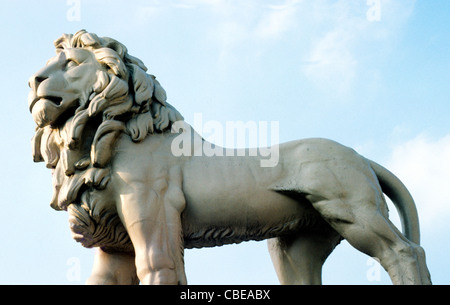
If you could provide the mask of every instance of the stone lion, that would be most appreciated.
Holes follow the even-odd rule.
[[[251,240],[268,239],[269,251],[281,284],[321,284],[321,268],[326,258],[342,239],[346,239],[353,247],[379,260],[395,284],[431,284],[423,250],[419,245],[419,224],[414,202],[404,185],[385,168],[361,156],[351,149],[326,139],[307,139],[278,145],[279,161],[274,167],[261,167],[259,156],[236,153],[234,157],[197,156],[193,147],[190,155],[175,156],[171,149],[175,138],[186,135],[185,139],[207,144],[196,132],[185,132],[191,127],[174,128],[183,118],[176,109],[167,102],[166,93],[154,76],[146,73],[147,69],[140,60],[130,55],[124,45],[115,40],[81,30],[73,35],[64,35],[55,42],[56,54],[43,68],[30,78],[29,108],[37,127],[32,143],[34,162],[45,161],[47,167],[52,169],[53,195],[50,206],[57,210],[67,210],[74,239],[86,247],[98,247],[92,273],[88,280],[89,284],[187,284],[183,257],[185,248],[211,247]],[[401,217],[405,236],[390,222],[383,192],[392,199]]]

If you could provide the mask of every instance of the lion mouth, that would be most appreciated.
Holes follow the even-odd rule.
[[[41,98],[49,101],[50,101],[56,105],[58,106],[62,104],[61,103],[63,99],[62,97],[54,96],[45,96]]]
[[[56,106],[60,106],[63,100],[63,98],[62,97],[54,96],[41,96],[39,97],[35,97],[31,102],[29,106],[30,113],[35,105],[38,101],[44,101],[42,102],[48,101],[52,103]]]
[[[50,95],[43,95],[31,99],[30,106],[30,111],[32,115],[34,120],[40,128],[44,127],[48,125],[57,126],[65,122],[68,118],[74,114],[78,103],[79,99],[76,98],[72,100],[68,96],[61,97]]]

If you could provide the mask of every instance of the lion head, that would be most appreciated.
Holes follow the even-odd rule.
[[[42,128],[48,125],[58,127],[70,117],[77,114],[83,122],[88,119],[101,114],[105,120],[116,119],[122,121],[129,121],[127,129],[134,141],[141,141],[149,132],[166,130],[173,121],[182,120],[182,116],[170,105],[166,101],[166,92],[153,75],[146,74],[147,68],[139,59],[128,54],[126,47],[116,40],[106,37],[101,38],[94,34],[81,30],[74,35],[65,34],[55,41],[57,55],[49,60],[45,66],[30,78],[29,83],[31,90],[29,97],[29,107],[33,117],[38,126]]]
[[[46,165],[53,170],[53,195],[51,206],[58,210],[70,209],[72,230],[78,237],[83,231],[84,244],[91,246],[98,245],[105,236],[98,236],[100,231],[104,235],[107,230],[98,230],[98,225],[104,222],[105,209],[114,219],[116,215],[113,204],[92,198],[101,198],[96,194],[105,188],[109,180],[109,165],[114,153],[114,144],[120,135],[126,134],[135,142],[140,142],[152,133],[169,131],[173,122],[183,119],[179,112],[168,103],[166,93],[154,76],[146,73],[147,69],[141,60],[128,54],[126,47],[118,41],[82,30],[74,34],[65,34],[55,41],[56,56],[50,59],[45,66],[30,78],[29,108],[37,127],[33,141],[33,157],[35,162],[45,161]],[[85,241],[88,234],[92,240]]]

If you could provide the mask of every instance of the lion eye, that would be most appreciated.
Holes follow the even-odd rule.
[[[70,59],[69,59],[66,61],[65,68],[68,69],[78,66],[78,65],[74,60]]]

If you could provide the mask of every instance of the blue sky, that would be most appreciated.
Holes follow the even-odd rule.
[[[191,124],[195,113],[201,113],[204,121],[279,121],[281,142],[310,137],[323,137],[335,140],[388,167],[404,181],[415,198],[421,220],[422,245],[425,249],[432,278],[435,284],[450,284],[449,238],[450,196],[450,6],[449,0],[383,0],[377,1],[355,0],[245,0],[104,1],[100,0],[60,1],[5,1],[0,9],[1,55],[0,93],[2,109],[0,115],[3,170],[0,179],[1,229],[0,284],[82,284],[89,275],[95,250],[84,248],[71,239],[65,213],[53,211],[48,204],[51,197],[51,175],[44,165],[32,163],[30,142],[35,126],[27,107],[28,80],[54,53],[53,41],[64,33],[73,33],[82,28],[99,35],[113,37],[126,45],[130,53],[143,61],[167,91],[169,100]],[[278,283],[264,242],[249,242],[234,246],[186,251],[186,270],[190,284],[274,284]],[[323,279],[325,284],[390,284],[388,276],[362,254],[344,242],[331,255],[324,266]],[[373,19],[373,3],[380,3]],[[398,223],[393,207],[392,218]]]

